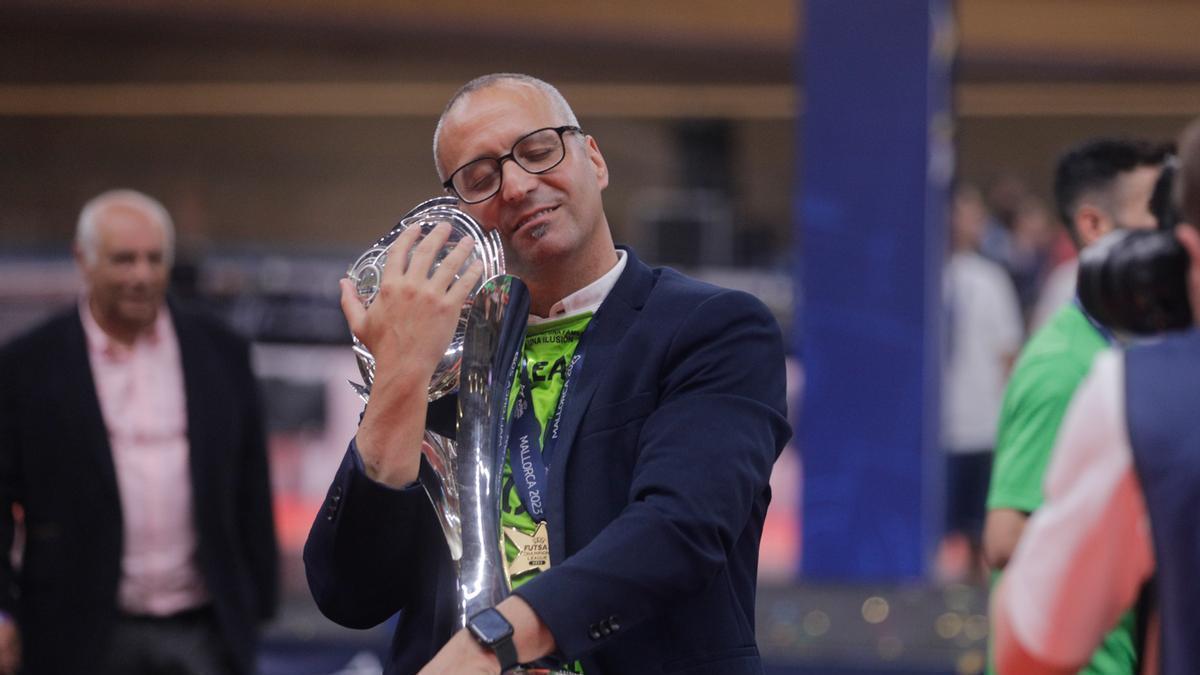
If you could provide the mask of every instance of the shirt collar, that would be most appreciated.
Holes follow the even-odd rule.
[[[586,286],[566,296],[552,306],[547,317],[539,317],[530,313],[528,323],[532,325],[554,321],[570,316],[596,311],[616,284],[627,263],[627,256],[624,250],[616,249],[617,262],[611,269],[599,278]]]

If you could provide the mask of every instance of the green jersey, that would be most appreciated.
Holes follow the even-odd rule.
[[[566,372],[582,334],[591,319],[591,312],[576,316],[528,327],[519,368],[524,369],[530,384],[533,411],[541,432],[542,448],[545,442],[551,419],[555,414],[566,378]],[[502,471],[501,512],[501,526],[505,533],[504,539],[507,563],[512,566],[519,552],[509,528],[514,528],[527,537],[535,532],[537,525],[522,502],[512,474],[511,457],[507,457]],[[537,570],[529,570],[513,575],[510,580],[513,589],[517,588],[537,574]],[[518,375],[514,380],[507,404],[510,415],[523,379]]]
[[[1001,409],[987,505],[989,509],[1006,508],[1031,513],[1043,502],[1042,482],[1059,428],[1073,394],[1089,371],[1095,355],[1107,346],[1107,342],[1077,306],[1071,304],[1057,312],[1042,329],[1033,335],[1022,351],[1007,385]]]
[[[1029,341],[1022,351],[1007,386],[1001,409],[987,505],[988,509],[1012,509],[1027,513],[1035,511],[1043,502],[1042,486],[1059,428],[1075,391],[1088,373],[1095,356],[1109,345],[1106,340],[1073,302],[1057,312]],[[1130,610],[1093,655],[1091,663],[1081,672],[1098,675],[1133,675],[1137,666],[1135,646],[1136,614]],[[993,587],[1000,575],[994,574]]]
[[[541,430],[542,448],[544,446],[551,420],[555,414],[566,379],[566,375],[580,338],[590,321],[593,313],[588,313],[528,327],[519,367],[524,369],[530,383],[533,412]],[[502,472],[501,509],[501,524],[507,565],[514,571],[509,580],[514,590],[540,573],[537,569],[522,570],[517,560],[520,553],[517,542],[533,535],[538,526],[526,509],[514,482],[510,455],[506,459]],[[509,394],[508,409],[510,416],[523,380],[518,375]],[[582,665],[575,663],[561,666],[577,673],[583,673]]]

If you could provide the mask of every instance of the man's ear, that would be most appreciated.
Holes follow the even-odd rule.
[[[1073,218],[1075,227],[1081,247],[1086,247],[1098,240],[1113,229],[1113,224],[1105,212],[1091,204],[1083,203],[1076,208]]]
[[[1195,226],[1188,223],[1180,223],[1175,229],[1175,235],[1177,239],[1187,252],[1190,258],[1188,269],[1187,287],[1193,315],[1193,321],[1200,326],[1200,233]]]
[[[85,272],[89,266],[86,256],[83,251],[78,242],[72,242],[72,253],[77,266],[81,272]]]
[[[609,180],[607,165],[593,136],[587,136],[586,145],[588,157],[594,169],[599,187],[602,190],[607,187]]]

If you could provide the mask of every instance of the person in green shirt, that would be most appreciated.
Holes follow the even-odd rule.
[[[1073,302],[1057,311],[1023,348],[1007,386],[1001,408],[984,531],[984,552],[995,582],[1014,551],[1028,516],[1041,505],[1043,479],[1058,430],[1073,394],[1090,369],[1094,356],[1110,343],[1109,333]],[[1060,217],[1079,250],[1085,248],[1116,228],[1153,229],[1158,224],[1148,205],[1168,149],[1145,142],[1101,138],[1090,140],[1067,152],[1058,162],[1055,180],[1055,197]],[[1106,639],[1084,672],[1101,674],[1134,673],[1137,667],[1135,612],[1130,611]]]

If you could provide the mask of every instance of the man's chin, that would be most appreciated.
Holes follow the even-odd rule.
[[[125,305],[121,308],[120,317],[121,321],[128,326],[135,327],[140,330],[147,328],[152,325],[157,317],[158,304],[140,303],[133,303]]]
[[[514,258],[521,261],[527,266],[538,266],[550,263],[568,253],[570,243],[554,231],[540,225],[509,245],[506,249],[506,254],[510,254]]]

